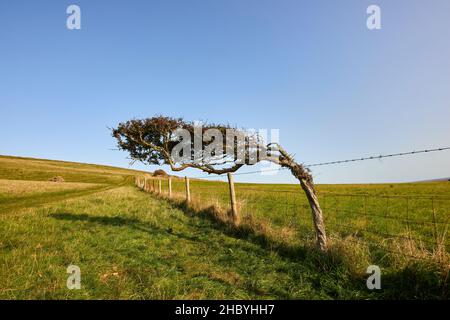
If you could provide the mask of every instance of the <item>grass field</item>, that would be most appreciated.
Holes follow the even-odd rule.
[[[450,219],[450,182],[434,182],[429,183],[380,184],[360,185],[318,185],[319,200],[323,208],[328,231],[340,238],[350,235],[379,244],[392,245],[397,246],[401,244],[398,240],[415,240],[413,244],[431,252],[438,246],[448,252],[450,248],[450,240],[447,236]],[[242,215],[251,215],[268,221],[272,226],[284,229],[288,227],[300,237],[306,238],[313,237],[309,206],[299,185],[236,184],[236,193]],[[228,183],[195,180],[190,183],[192,196],[202,203],[215,203],[224,208],[229,206]],[[175,180],[173,189],[180,194],[184,194],[184,181]]]
[[[330,252],[325,255],[314,250],[310,214],[298,186],[237,184],[236,189],[244,226],[236,229],[208,212],[210,206],[226,211],[228,200],[227,185],[219,182],[191,181],[193,202],[190,208],[175,199],[171,201],[138,190],[134,185],[134,177],[145,173],[111,167],[64,162],[0,156],[0,298],[7,299],[247,299],[341,299],[438,298],[449,299],[448,270],[435,262],[436,239],[448,255],[448,240],[446,236],[449,212],[450,183],[374,185],[322,185],[318,187],[331,240]],[[372,292],[365,287],[366,269],[369,264],[379,264],[382,268],[382,290]],[[82,274],[82,290],[68,290],[66,268],[72,264],[79,266]],[[177,180],[173,186],[178,198],[183,198],[183,180]],[[406,256],[388,253],[390,249],[417,255],[423,259],[411,259]],[[58,183],[47,181],[54,176],[62,176],[66,182]],[[387,193],[398,197],[386,198]],[[385,234],[405,237],[399,239]]]

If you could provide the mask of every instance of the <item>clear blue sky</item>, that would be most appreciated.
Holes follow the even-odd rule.
[[[229,123],[248,128],[279,128],[281,143],[302,162],[308,163],[450,145],[450,0],[420,1],[351,0],[344,1],[254,0],[44,1],[0,1],[0,114],[2,133],[0,154],[26,156],[105,164],[127,167],[129,162],[125,153],[113,150],[115,143],[107,127],[134,117],[147,117],[159,114],[184,117],[189,120],[204,120]],[[450,151],[412,157],[317,168],[313,171],[318,183],[337,183],[407,181],[450,176]],[[366,9],[371,3],[381,6],[382,30],[370,31],[366,28]],[[66,29],[66,7],[71,4],[80,5],[82,13],[82,30]],[[237,181],[295,182],[286,172],[275,176],[240,176]],[[188,171],[189,175],[203,175],[199,172]]]

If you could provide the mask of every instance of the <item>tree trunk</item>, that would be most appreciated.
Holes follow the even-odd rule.
[[[317,247],[322,251],[327,251],[327,240],[324,222],[322,212],[316,193],[312,176],[309,169],[304,167],[303,165],[296,162],[293,157],[289,154],[277,143],[271,143],[266,146],[272,151],[273,146],[279,153],[278,159],[268,158],[268,161],[272,161],[285,168],[287,168],[291,171],[292,175],[298,179],[302,188],[306,195],[311,209],[314,227],[316,233]]]
[[[285,151],[281,149],[282,154],[285,158],[283,162],[282,161],[282,166],[289,168],[292,173],[300,182],[301,187],[306,195],[311,209],[314,227],[316,234],[317,247],[322,251],[327,251],[327,239],[323,217],[322,210],[319,203],[314,186],[313,178],[308,169],[304,168],[301,164],[296,163]]]
[[[311,208],[314,227],[315,228],[317,244],[318,248],[322,251],[327,251],[327,238],[326,234],[325,227],[323,220],[322,210],[319,203],[315,190],[314,186],[312,181],[308,179],[300,179],[300,184],[307,197],[309,204]]]

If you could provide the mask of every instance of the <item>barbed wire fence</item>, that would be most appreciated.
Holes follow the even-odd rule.
[[[434,195],[394,194],[375,194],[364,192],[329,192],[318,190],[318,196],[324,213],[325,225],[330,236],[353,243],[363,243],[385,254],[400,255],[409,259],[428,259],[430,254],[440,257],[450,251],[448,232],[450,220],[450,197]],[[203,180],[212,176],[183,177],[136,177],[136,186],[145,191],[169,198],[184,199],[188,205],[194,199],[206,205],[216,203],[228,208],[232,214],[241,216],[250,215],[270,221],[275,227],[292,229],[309,241],[313,237],[309,205],[297,186],[279,186],[277,190],[272,189],[275,185],[249,186],[241,183],[234,185],[232,176],[261,174],[261,170],[226,175],[229,182],[214,183]],[[403,156],[450,150],[449,147],[422,150],[309,164],[304,166],[312,167]],[[270,171],[280,171],[284,168],[277,168]]]

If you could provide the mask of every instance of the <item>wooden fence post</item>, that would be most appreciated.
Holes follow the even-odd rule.
[[[189,203],[190,203],[191,199],[190,194],[189,179],[186,175],[185,179],[186,193],[186,202]]]
[[[148,191],[146,190],[147,188],[147,178],[144,177],[144,181],[143,188],[142,187],[143,191]]]
[[[169,176],[168,181],[168,195],[170,199],[172,196],[172,178],[173,177]]]
[[[238,216],[236,200],[234,184],[233,176],[231,173],[227,173],[228,180],[229,184],[230,197],[231,205],[231,210],[232,218],[234,223],[237,224],[239,223],[239,216]]]
[[[156,192],[155,180],[153,178],[152,180],[152,184],[153,192]]]
[[[158,194],[160,194],[161,196],[162,190],[162,184],[161,179],[158,179]]]

